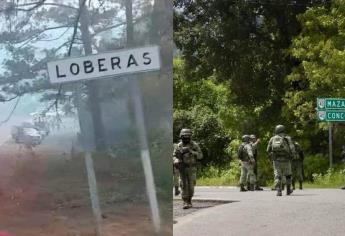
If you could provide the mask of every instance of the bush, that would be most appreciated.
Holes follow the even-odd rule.
[[[313,181],[313,174],[320,174],[322,175],[326,173],[329,167],[329,161],[328,157],[321,154],[317,154],[315,155],[309,155],[305,157],[304,164],[304,174],[307,181]]]
[[[190,111],[180,110],[175,110],[174,113],[174,127],[173,125],[174,142],[177,142],[179,139],[179,133],[182,128],[191,128],[193,133],[193,138],[200,146],[202,150],[204,157],[201,163],[205,166],[211,165],[220,166],[226,165],[230,160],[230,156],[227,152],[227,148],[229,144],[230,139],[225,132],[223,127],[221,123],[216,114],[213,113],[212,110],[206,107],[198,106],[194,106]]]
[[[313,175],[313,179],[314,185],[316,185],[318,187],[338,187],[344,184],[345,180],[345,169],[343,165],[342,168],[330,169],[327,170],[325,174],[320,174],[314,173]]]
[[[210,185],[214,186],[233,185],[238,185],[239,180],[240,176],[240,170],[239,163],[236,159],[236,161],[232,161],[224,167],[220,167],[210,166],[202,168],[198,173],[198,176],[197,185],[201,185],[206,186]]]

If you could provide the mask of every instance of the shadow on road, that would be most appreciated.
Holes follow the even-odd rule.
[[[216,206],[226,204],[237,202],[239,202],[240,201],[235,201],[215,200],[206,200],[196,199],[192,201],[193,205],[193,207],[188,209],[182,209],[183,204],[182,200],[174,200],[173,203],[173,210],[174,224],[177,223],[176,219],[180,217],[187,216],[185,215],[191,214],[197,211]]]

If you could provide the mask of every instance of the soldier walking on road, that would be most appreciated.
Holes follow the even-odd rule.
[[[254,167],[255,163],[252,145],[251,146],[250,140],[250,136],[248,135],[243,135],[242,139],[242,143],[239,147],[238,152],[238,158],[240,159],[241,163],[241,167],[240,188],[240,192],[247,191],[244,186],[247,182],[251,183],[249,184],[249,188],[248,190],[253,191],[254,191],[254,185],[256,181],[256,178],[254,172]]]
[[[198,160],[202,159],[203,155],[199,146],[196,142],[192,141],[192,133],[190,129],[182,129],[180,133],[180,137],[182,141],[178,143],[174,149],[173,156],[174,163],[175,167],[179,170],[181,181],[182,195],[183,205],[183,209],[187,209],[192,207],[191,200],[194,194],[194,187],[196,183],[196,165]]]
[[[255,161],[254,168],[254,173],[256,178],[255,185],[255,190],[258,191],[262,191],[263,189],[259,186],[258,175],[258,150],[257,145],[259,144],[260,140],[261,139],[257,139],[255,135],[253,134],[251,135],[250,136],[250,141],[252,146],[253,152],[253,156]]]
[[[295,185],[296,179],[299,183],[299,189],[302,190],[303,188],[302,183],[303,185],[303,168],[304,154],[302,149],[298,142],[294,142],[294,143],[296,154],[293,159],[292,162],[292,182],[293,190],[295,190]]]
[[[277,196],[282,196],[282,179],[284,175],[286,178],[287,192],[286,192],[288,196],[292,193],[291,184],[292,176],[291,165],[291,161],[295,153],[295,148],[291,139],[291,137],[285,134],[285,127],[282,125],[277,125],[275,129],[275,133],[276,135],[271,138],[269,142],[267,147],[267,151],[273,161],[274,173],[275,181],[275,185],[277,192]]]

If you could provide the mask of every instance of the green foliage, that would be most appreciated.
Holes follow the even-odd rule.
[[[175,143],[179,141],[179,133],[182,128],[191,128],[193,132],[193,139],[199,143],[203,152],[204,156],[202,161],[203,165],[213,164],[216,165],[222,165],[228,162],[230,158],[230,156],[227,152],[231,134],[225,126],[220,114],[224,116],[228,101],[227,96],[227,91],[223,84],[219,84],[215,83],[212,77],[204,80],[189,80],[186,73],[183,60],[175,59],[174,62],[174,95],[173,132],[173,139]]]
[[[234,160],[242,134],[253,133],[260,137],[258,167],[261,184],[266,184],[273,180],[273,169],[265,151],[268,140],[272,136],[274,127],[279,123],[286,126],[289,134],[300,143],[306,155],[305,162],[305,174],[308,181],[315,181],[312,176],[327,176],[328,162],[328,124],[317,122],[315,109],[317,97],[344,97],[345,51],[345,4],[342,0],[328,1],[302,1],[298,5],[284,0],[278,4],[265,4],[258,2],[254,4],[249,1],[197,1],[175,0],[175,29],[174,36],[180,57],[174,61],[174,124],[178,129],[185,125],[198,129],[204,116],[211,121],[217,118],[220,128],[232,138],[231,143],[223,147],[225,152]],[[230,168],[229,164],[225,162],[221,165],[208,166],[208,170],[200,173],[201,184],[238,182],[224,178],[227,172],[221,168],[225,167]],[[339,161],[340,147],[345,144],[344,125],[334,124],[334,161]],[[174,130],[175,140],[178,131]],[[238,171],[239,167],[230,166]],[[330,179],[339,182],[336,177]]]
[[[344,185],[345,181],[345,169],[343,165],[342,168],[332,169],[328,169],[325,174],[316,174],[318,173],[313,174],[313,184],[319,187],[324,187],[331,188],[329,187],[337,188]]]
[[[198,142],[202,150],[204,156],[202,162],[205,165],[209,164],[222,165],[229,161],[230,156],[225,151],[230,140],[226,133],[225,133],[221,123],[217,117],[209,108],[200,106],[194,106],[191,111],[180,110],[174,111],[174,139],[176,143],[179,137],[179,133],[182,128],[188,127],[192,129],[193,133],[193,139]]]
[[[296,61],[286,54],[292,38],[299,33],[300,26],[295,15],[305,12],[308,5],[324,4],[324,1],[303,1],[303,4],[296,6],[287,1],[283,1],[278,4],[254,2],[244,0],[236,1],[217,0],[203,1],[194,1],[178,0],[174,2],[176,9],[174,22],[175,26],[174,39],[177,46],[181,51],[182,57],[186,63],[188,79],[192,80],[203,79],[213,76],[218,81],[226,81],[225,85],[231,96],[231,103],[243,108],[248,115],[244,121],[239,123],[241,130],[254,130],[258,132],[267,129],[278,121],[287,123],[281,112],[284,104],[282,99],[286,91],[291,85],[285,82],[285,78],[291,71]],[[257,127],[262,126],[263,130]]]
[[[240,174],[239,162],[236,160],[237,161],[232,161],[221,168],[219,168],[212,166],[207,167],[202,169],[198,174],[199,178],[198,177],[197,184],[199,185],[206,186],[211,185],[216,186],[233,185],[237,185],[239,180]]]
[[[316,174],[325,174],[328,169],[329,165],[329,161],[328,157],[320,154],[316,154],[318,155],[309,155],[305,157],[304,162],[304,171],[305,177],[307,181],[312,181],[313,179],[313,175]]]
[[[286,105],[285,110],[285,115],[288,119],[295,120],[294,128],[300,131],[300,135],[310,140],[311,152],[317,153],[327,148],[326,144],[321,142],[325,137],[325,124],[316,122],[316,114],[315,110],[317,97],[345,97],[345,91],[342,89],[345,85],[344,75],[345,69],[345,56],[344,52],[345,38],[344,34],[345,30],[344,18],[345,14],[344,1],[337,0],[332,2],[331,7],[326,6],[310,8],[303,14],[299,15],[298,19],[302,27],[301,33],[292,40],[292,44],[289,51],[293,57],[299,61],[298,66],[294,68],[291,74],[287,77],[287,81],[293,85],[290,89],[286,91],[284,101]],[[338,136],[338,142],[344,142],[344,136]]]

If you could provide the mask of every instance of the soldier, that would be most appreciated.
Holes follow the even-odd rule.
[[[345,146],[342,146],[341,156],[341,160],[344,164],[345,162]]]
[[[295,154],[295,149],[292,141],[290,137],[285,134],[285,127],[282,125],[277,125],[275,129],[275,133],[276,135],[271,138],[268,144],[267,149],[268,154],[272,158],[273,162],[275,181],[275,185],[277,192],[277,196],[282,196],[282,179],[284,175],[286,177],[287,195],[289,195],[292,193],[291,184],[292,177],[291,166],[291,160]]]
[[[244,187],[245,183],[249,182],[249,188],[248,190],[252,191],[254,191],[254,185],[256,181],[256,178],[254,172],[254,167],[255,163],[252,146],[250,142],[250,136],[248,135],[243,135],[242,139],[242,143],[239,147],[238,152],[238,158],[240,159],[241,163],[241,167],[240,188],[240,192],[247,191]]]
[[[284,191],[286,183],[286,176],[282,176],[282,191]],[[276,191],[277,190],[274,182],[274,186],[270,189],[273,191]]]
[[[182,129],[180,133],[180,137],[182,141],[178,143],[174,150],[173,154],[174,164],[178,169],[180,174],[182,191],[183,209],[187,209],[192,207],[191,200],[194,194],[194,186],[196,182],[196,161],[202,159],[203,155],[199,146],[196,142],[192,141],[192,133],[190,129]]]
[[[180,188],[180,179],[179,170],[175,167],[177,166],[173,165],[173,175],[174,187],[175,191],[174,192],[175,196],[178,196],[180,193],[179,186]],[[174,149],[176,148],[177,144],[174,144]]]
[[[296,154],[293,159],[292,162],[292,174],[293,172],[292,179],[292,186],[294,191],[295,189],[295,183],[297,179],[299,183],[299,189],[302,190],[303,176],[303,166],[304,154],[302,149],[298,142],[294,142],[294,143]]]
[[[258,161],[258,153],[257,146],[260,141],[260,139],[257,139],[255,135],[253,134],[251,135],[250,136],[250,140],[252,147],[254,160],[255,160],[254,168],[254,172],[256,179],[255,186],[255,190],[260,191],[264,190],[259,186],[258,177],[258,171],[257,173],[258,165],[257,167]]]
[[[341,160],[344,164],[345,162],[345,146],[342,146],[341,159],[343,160]],[[345,190],[345,186],[344,186],[340,188],[343,190]]]

